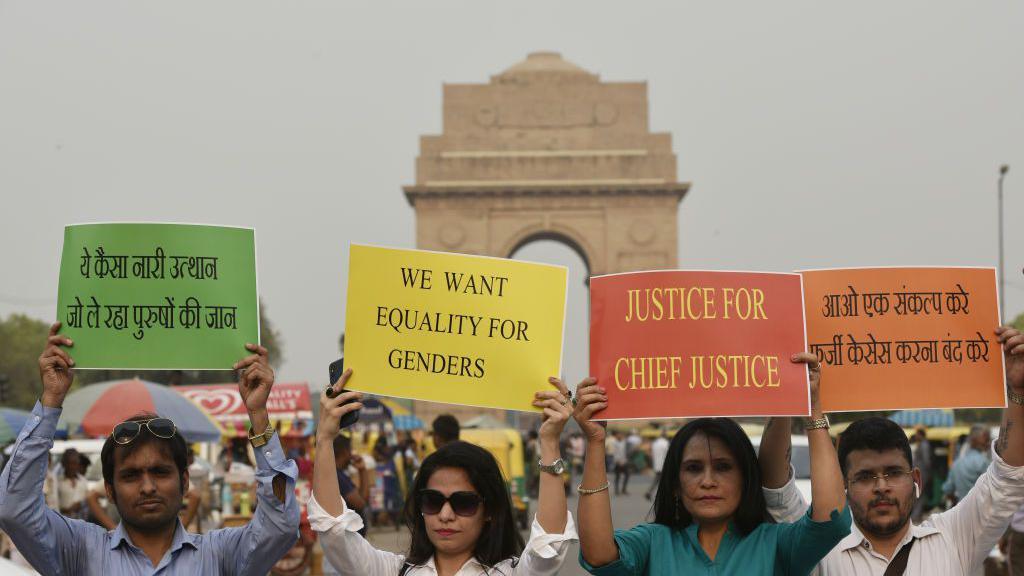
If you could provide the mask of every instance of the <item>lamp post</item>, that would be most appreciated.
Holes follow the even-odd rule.
[[[1001,299],[1005,299],[1004,268],[1003,226],[1003,183],[1005,176],[1009,169],[1008,165],[1004,164],[999,167],[998,192],[998,211],[999,261],[998,277],[999,287],[999,294]],[[1000,324],[1004,324],[1003,311],[1006,305],[1005,300],[1001,302],[1000,311]]]

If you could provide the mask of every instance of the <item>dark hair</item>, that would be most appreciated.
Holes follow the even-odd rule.
[[[425,458],[416,476],[404,509],[404,520],[411,533],[411,539],[407,562],[416,566],[425,562],[434,555],[435,549],[428,537],[424,520],[420,512],[420,491],[425,489],[432,474],[442,468],[456,468],[464,471],[475,489],[484,500],[484,514],[491,519],[486,523],[473,551],[474,558],[486,567],[490,567],[502,561],[519,555],[524,547],[524,541],[515,524],[510,494],[499,466],[493,455],[483,448],[466,442],[456,441],[445,445]]]
[[[906,434],[900,426],[891,420],[880,417],[868,417],[853,422],[847,429],[840,434],[838,446],[838,456],[842,473],[845,479],[848,469],[847,457],[852,451],[865,449],[880,452],[891,450],[900,450],[908,465],[912,466],[913,459],[910,444]]]
[[[432,429],[435,440],[435,445],[442,444],[459,440],[460,434],[460,425],[458,421],[454,416],[447,414],[443,414],[436,417],[432,423]]]
[[[679,529],[688,527],[694,520],[681,501],[680,490],[680,471],[685,447],[691,438],[698,433],[717,438],[725,444],[737,462],[743,481],[740,503],[733,516],[733,521],[742,536],[746,536],[762,523],[775,523],[767,511],[767,505],[762,490],[761,476],[756,453],[749,439],[740,426],[729,418],[699,418],[688,423],[675,434],[668,449],[653,508],[656,523]]]
[[[340,434],[333,440],[333,449],[336,456],[340,453],[344,451],[351,451],[351,440],[347,435]]]
[[[189,448],[181,433],[177,432],[169,439],[160,438],[152,434],[147,427],[143,426],[138,436],[132,441],[124,446],[114,442],[112,435],[107,438],[103,446],[101,453],[102,472],[105,483],[113,487],[114,481],[115,455],[120,454],[122,459],[126,458],[141,446],[155,444],[168,450],[178,470],[179,476],[184,483],[184,475],[188,469],[187,458]],[[131,417],[126,421],[142,421],[160,417],[151,413],[141,413]]]

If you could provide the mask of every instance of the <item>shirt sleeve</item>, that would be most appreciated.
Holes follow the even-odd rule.
[[[646,573],[647,564],[650,556],[652,535],[652,524],[642,524],[628,530],[616,530],[614,534],[615,543],[618,549],[619,557],[616,561],[596,568],[585,561],[581,550],[579,560],[582,567],[595,576],[640,576]]]
[[[792,523],[800,521],[808,511],[809,506],[796,484],[795,479],[795,470],[791,464],[788,482],[783,486],[777,489],[762,487],[768,511],[774,520],[779,523]]]
[[[299,506],[295,496],[295,482],[298,472],[295,462],[285,457],[278,435],[274,434],[265,445],[254,450],[257,466],[255,475],[257,483],[257,505],[252,518],[245,527],[215,530],[207,536],[218,550],[223,574],[268,574],[274,564],[289,551],[297,540],[300,517]],[[285,498],[283,502],[274,494],[273,481],[279,474],[285,479]]]
[[[568,554],[571,542],[578,541],[578,535],[571,513],[567,512],[566,526],[561,534],[548,534],[535,517],[531,529],[531,534],[518,564],[513,572],[514,576],[554,576],[558,573]]]
[[[357,532],[363,527],[362,517],[346,505],[345,510],[340,516],[334,517],[328,514],[316,501],[312,495],[306,507],[311,527],[320,535],[322,549],[330,564],[342,575],[395,576],[404,564],[404,556],[376,549]]]
[[[777,528],[779,532],[777,542],[777,558],[784,570],[785,574],[801,575],[809,573],[844,537],[850,534],[852,520],[848,504],[842,511],[833,510],[829,520],[818,523],[812,519],[810,507],[797,522],[778,524]]]
[[[964,573],[968,573],[976,566],[981,564],[1008,526],[1014,514],[1024,503],[1024,466],[1018,467],[1009,466],[997,453],[986,471],[980,476],[974,486],[958,504],[948,511],[931,516],[932,524],[950,537],[957,548]]]
[[[0,477],[0,528],[6,532],[19,551],[32,566],[41,573],[59,576],[71,576],[86,560],[90,537],[101,538],[105,531],[101,527],[79,520],[69,519],[46,506],[43,489],[48,466],[48,456],[61,409],[45,407],[37,401],[28,420],[18,435],[10,460]]]

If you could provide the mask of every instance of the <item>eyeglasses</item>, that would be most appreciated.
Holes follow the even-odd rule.
[[[126,421],[121,423],[114,427],[111,437],[113,438],[114,442],[120,445],[126,445],[130,443],[138,437],[144,427],[154,436],[163,439],[171,439],[176,433],[176,426],[170,419],[164,418],[153,418],[153,419],[137,421]]]
[[[884,479],[888,485],[895,487],[899,487],[904,485],[912,479],[912,474],[910,470],[900,469],[893,469],[881,474],[874,474],[870,472],[861,472],[853,476],[850,482],[854,487],[860,490],[869,490],[875,487],[879,479]]]
[[[446,503],[450,503],[453,512],[457,515],[467,517],[475,515],[483,501],[482,497],[477,493],[469,491],[458,491],[446,496],[441,492],[431,489],[424,489],[419,492],[420,500],[420,511],[426,515],[435,515],[440,513]]]

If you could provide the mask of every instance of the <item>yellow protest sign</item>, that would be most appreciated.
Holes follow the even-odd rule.
[[[475,406],[531,411],[534,391],[551,389],[546,378],[560,375],[566,298],[567,270],[563,267],[497,258],[351,245],[345,331],[345,366],[354,370],[348,388],[381,395]]]

